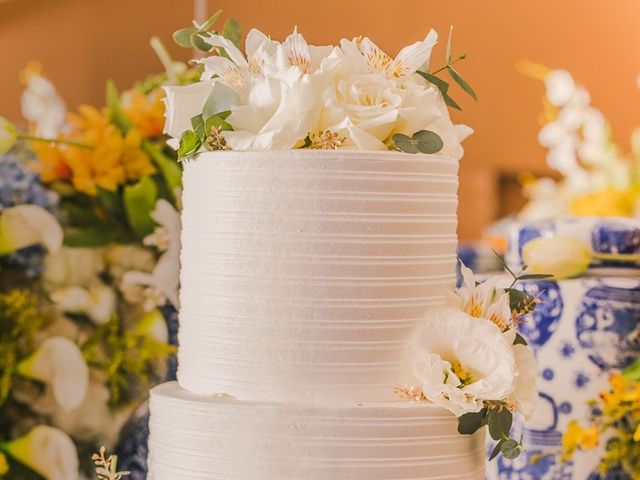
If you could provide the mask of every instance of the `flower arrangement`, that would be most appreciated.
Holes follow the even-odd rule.
[[[446,63],[441,69],[429,70],[432,49],[437,42],[437,35],[432,29],[423,40],[402,49],[395,58],[390,57],[368,38],[343,39],[338,46],[311,46],[297,30],[280,43],[254,28],[247,33],[244,53],[238,48],[239,38],[209,30],[219,18],[219,11],[202,25],[195,24],[175,33],[174,38],[182,46],[196,49],[212,55],[194,60],[205,68],[198,82],[185,86],[169,86],[165,87],[167,106],[165,132],[172,137],[180,160],[187,159],[202,151],[223,150],[258,150],[303,148],[381,150],[399,150],[409,153],[441,154],[459,159],[462,155],[461,141],[472,132],[467,126],[452,124],[447,107],[460,108],[448,93],[449,84],[437,75],[445,71],[469,95],[476,99],[476,94],[454,66],[465,54],[453,59],[451,51],[451,35],[447,46]]]
[[[487,425],[491,437],[496,443],[490,456],[491,460],[501,453],[508,458],[517,458],[523,449],[521,440],[512,439],[509,435],[513,421],[513,413],[517,412],[528,419],[534,412],[538,397],[536,384],[537,370],[535,359],[525,340],[517,332],[518,321],[536,307],[537,299],[515,287],[520,280],[547,278],[547,275],[523,273],[518,275],[507,269],[513,278],[508,288],[498,288],[499,277],[493,277],[482,283],[477,283],[472,271],[461,263],[461,272],[464,284],[451,294],[449,305],[429,311],[413,338],[411,361],[415,378],[421,385],[395,389],[401,397],[415,401],[429,401],[452,412],[459,420],[458,431],[462,434],[472,434]]]
[[[149,387],[171,375],[170,360],[173,352],[167,320],[177,306],[181,169],[162,132],[164,121],[164,85],[186,84],[200,77],[200,70],[172,61],[156,38],[152,42],[167,72],[150,77],[119,94],[113,82],[107,82],[105,108],[81,105],[76,112],[68,113],[53,84],[43,75],[39,66],[31,63],[20,76],[26,87],[22,99],[23,115],[30,125],[24,132],[0,117],[0,478],[67,480],[91,476],[92,465],[87,454],[103,444],[116,444],[122,426],[145,399]],[[105,458],[103,450],[94,460],[102,478],[122,478],[128,473],[115,471],[115,457]]]
[[[572,422],[564,434],[562,460],[569,461],[577,450],[588,451],[597,447],[604,440],[607,446],[606,451],[600,461],[599,472],[605,478],[633,479],[640,477],[640,360],[636,362],[622,372],[614,373],[609,378],[610,390],[602,392],[599,397],[591,402],[593,415],[591,424],[583,426],[576,422]]]
[[[526,74],[544,82],[546,90],[543,100],[544,112],[541,118],[542,127],[538,137],[539,143],[547,149],[547,164],[562,176],[559,182],[549,178],[525,179],[524,192],[530,201],[518,215],[525,220],[534,220],[560,217],[566,215],[640,217],[640,130],[635,130],[631,137],[631,155],[625,155],[612,139],[610,128],[602,112],[591,105],[589,92],[577,83],[567,70],[553,70],[538,64],[523,62],[521,70]]]

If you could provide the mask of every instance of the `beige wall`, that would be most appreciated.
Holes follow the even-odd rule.
[[[456,91],[465,112],[454,116],[474,127],[477,133],[467,141],[461,176],[461,237],[472,238],[500,211],[510,211],[510,205],[501,204],[502,197],[497,174],[524,171],[544,172],[544,151],[536,144],[537,116],[540,110],[541,85],[517,73],[514,65],[522,57],[571,70],[590,90],[594,101],[612,120],[615,135],[624,145],[633,125],[640,124],[640,95],[635,82],[640,69],[640,2],[634,0],[599,1],[595,0],[381,0],[210,0],[210,8],[224,8],[226,13],[239,19],[244,26],[255,26],[281,39],[297,25],[312,43],[335,42],[340,38],[366,33],[390,53],[422,37],[431,25],[444,37],[450,24],[455,24],[454,48],[468,50],[469,57],[460,68],[476,89],[481,100],[476,104]],[[100,103],[104,80],[110,77],[123,86],[160,67],[146,43],[152,34],[160,35],[168,44],[171,31],[188,23],[193,11],[191,0],[9,0],[0,4],[0,113],[15,119],[18,115],[18,72],[29,59],[40,59],[49,75],[57,84],[72,107],[81,102]],[[442,62],[443,47],[436,52],[435,64]]]

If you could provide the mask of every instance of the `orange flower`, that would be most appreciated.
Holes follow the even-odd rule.
[[[113,191],[120,185],[154,173],[155,169],[149,158],[140,147],[141,136],[132,128],[125,138],[114,124],[110,124],[106,109],[100,110],[83,104],[78,110],[78,114],[69,114],[69,123],[72,127],[71,131],[64,135],[64,139],[75,141],[93,147],[91,148],[80,148],[69,145],[48,145],[39,149],[40,171],[45,182],[63,179],[70,181],[75,189],[89,195],[96,195],[98,186]]]
[[[144,138],[158,137],[163,134],[165,106],[163,102],[164,94],[162,90],[158,88],[147,95],[137,91],[128,92],[123,110],[126,116],[131,122],[133,126],[140,134]]]

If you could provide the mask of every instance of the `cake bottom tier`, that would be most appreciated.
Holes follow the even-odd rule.
[[[485,449],[483,432],[469,436],[457,434],[457,419],[447,411],[426,403],[396,402],[344,405],[310,405],[241,401],[225,396],[202,397],[184,390],[173,382],[161,385],[152,390],[150,404],[150,430],[148,468],[150,480],[383,480],[483,480],[485,475]]]

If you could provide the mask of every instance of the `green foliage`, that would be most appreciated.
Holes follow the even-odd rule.
[[[185,48],[192,48],[204,52],[210,52],[215,48],[205,41],[212,33],[219,33],[211,28],[218,22],[223,10],[219,10],[201,25],[195,23],[191,26],[177,30],[173,35],[174,42]],[[241,38],[241,31],[238,22],[234,19],[230,19],[225,22],[222,32],[222,35],[238,46]],[[219,50],[224,54],[223,48]]]
[[[109,119],[112,124],[116,125],[123,135],[127,133],[131,127],[131,124],[124,114],[121,106],[119,93],[115,84],[112,80],[108,80],[106,84],[106,105],[109,112]]]
[[[145,153],[151,158],[161,175],[168,189],[168,195],[170,200],[175,203],[174,195],[176,190],[182,186],[182,169],[176,162],[174,157],[167,154],[161,146],[143,139],[141,146]]]
[[[16,289],[0,294],[0,406],[6,401],[10,393],[15,367],[18,361],[30,353],[33,347],[33,342],[35,335],[46,323],[45,319],[39,312],[38,299],[35,293],[28,290]]]
[[[403,134],[394,134],[392,139],[397,149],[404,152],[412,154],[421,153],[430,154],[434,154],[440,151],[445,144],[439,135],[432,131],[424,130],[420,130],[409,137]]]
[[[191,120],[193,130],[188,130],[182,133],[178,150],[178,161],[188,160],[196,155],[201,148],[212,150],[222,149],[225,145],[223,137],[213,139],[212,134],[216,137],[220,137],[220,132],[233,130],[231,126],[226,120],[230,114],[230,109],[237,104],[238,98],[233,90],[221,83],[217,82],[203,107],[203,113],[195,116]]]
[[[158,196],[158,190],[154,181],[148,175],[134,184],[125,187],[123,193],[123,198],[126,215],[129,225],[138,238],[141,239],[153,232],[155,228],[155,223],[150,216],[155,206]]]
[[[458,422],[458,432],[461,434],[472,434],[487,425],[491,438],[497,442],[496,446],[493,450],[490,457],[491,460],[501,453],[507,458],[512,459],[516,458],[522,452],[522,443],[514,440],[509,437],[513,421],[513,414],[506,405],[498,402],[487,403],[481,411],[473,413],[467,413],[459,417]]]
[[[226,21],[224,25],[222,34],[226,38],[233,42],[236,46],[240,46],[240,41],[242,37],[241,29],[238,21],[232,18]]]
[[[152,381],[158,362],[163,361],[175,351],[174,347],[157,341],[144,334],[125,330],[121,326],[117,317],[113,317],[108,323],[99,327],[82,346],[82,351],[89,365],[104,372],[107,378],[107,385],[110,391],[110,402],[115,405],[126,400],[127,393],[133,391],[140,386],[146,386]]]
[[[477,100],[477,95],[471,86],[454,67],[453,65],[458,62],[465,59],[467,56],[466,52],[461,53],[457,58],[452,59],[452,36],[453,28],[451,26],[447,43],[445,59],[446,61],[445,65],[432,72],[416,71],[425,79],[439,89],[447,105],[453,109],[461,110],[459,104],[448,94],[450,84],[436,75],[446,70],[449,75],[456,84],[458,84],[463,91],[475,100]]]

